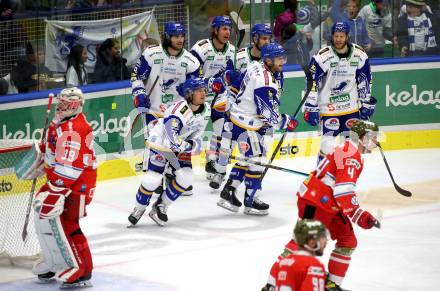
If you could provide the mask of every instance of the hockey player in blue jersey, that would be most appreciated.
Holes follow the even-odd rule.
[[[234,67],[232,62],[228,62],[227,70],[225,72],[225,81],[226,85],[230,85],[231,79],[244,76],[247,69],[252,63],[257,62],[261,60],[261,48],[272,41],[272,31],[268,25],[259,23],[253,26],[251,33],[253,46],[243,48],[238,51],[236,59],[236,71],[234,72],[233,67]],[[209,149],[215,153],[216,153],[215,159],[211,159],[210,165],[207,164],[206,170],[212,174],[213,176],[209,184],[211,188],[218,189],[221,185],[223,183],[224,175],[217,173],[217,158],[220,148],[221,138],[218,138],[217,143]],[[229,105],[231,97],[228,91],[217,97],[212,107],[214,111],[219,111],[223,112],[229,110]],[[235,170],[240,171],[247,171],[247,166],[239,162],[234,165]]]
[[[231,92],[236,95],[235,101],[230,108],[230,114],[223,128],[218,173],[225,175],[232,144],[237,143],[241,154],[250,162],[245,172],[231,172],[225,190],[220,193],[220,199],[217,204],[221,207],[237,213],[242,204],[236,196],[236,187],[244,180],[246,187],[244,198],[244,213],[252,215],[268,215],[269,205],[260,200],[263,167],[253,164],[252,162],[264,162],[266,158],[266,148],[264,136],[273,128],[292,131],[296,128],[297,122],[294,117],[279,113],[282,78],[281,72],[286,61],[285,51],[279,44],[270,43],[262,47],[261,52],[262,60],[254,63],[249,67],[241,83],[235,77],[231,82]]]
[[[141,184],[136,195],[135,208],[128,218],[131,224],[135,225],[142,216],[150,202],[154,190],[161,184],[167,162],[172,166],[175,171],[173,179],[153,205],[149,215],[158,225],[163,226],[168,221],[167,210],[168,206],[176,200],[192,184],[192,176],[191,153],[195,151],[199,152],[201,149],[202,137],[210,116],[210,105],[205,103],[206,91],[206,84],[202,78],[186,79],[184,84],[178,86],[177,90],[182,98],[171,105],[164,113],[164,118],[154,121],[147,142],[150,149],[148,168],[146,174],[142,177]]]
[[[191,49],[191,53],[199,60],[203,74],[208,86],[207,102],[211,104],[215,103],[219,93],[225,92],[225,86],[222,77],[228,62],[233,66],[235,52],[235,48],[229,41],[232,26],[232,22],[229,16],[215,16],[211,23],[211,37],[197,41]],[[213,172],[213,163],[217,158],[217,150],[216,146],[219,142],[224,120],[224,113],[217,110],[211,110],[211,118],[213,126],[213,130],[210,143],[210,149],[207,154],[206,172],[209,181]]]
[[[363,48],[353,43],[348,43],[349,25],[345,22],[335,22],[332,27],[332,45],[321,49],[310,61],[309,68],[313,77],[313,86],[304,106],[304,120],[312,126],[320,125],[321,142],[319,160],[332,151],[335,145],[335,137],[344,132],[348,132],[353,122],[359,119],[366,120],[370,118],[374,112],[377,101],[371,94],[372,77],[368,57]]]

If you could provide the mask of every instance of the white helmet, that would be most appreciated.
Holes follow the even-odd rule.
[[[73,116],[81,112],[84,104],[84,96],[82,92],[79,88],[75,87],[70,87],[72,88],[67,88],[62,90],[57,97],[58,103],[56,107],[56,114],[59,119],[63,119],[67,117]]]

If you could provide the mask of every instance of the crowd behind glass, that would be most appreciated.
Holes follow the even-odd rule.
[[[330,44],[330,28],[335,21],[347,21],[350,26],[350,41],[362,46],[371,58],[434,56],[440,54],[440,0],[335,0],[323,1],[307,0],[303,1],[291,0],[284,0],[284,2],[276,1],[281,9],[271,17],[270,23],[274,30],[274,38],[284,46],[288,54],[288,64],[304,63],[322,47]],[[45,64],[45,47],[41,37],[29,37],[23,42],[14,44],[12,31],[26,36],[25,19],[44,16],[49,17],[61,14],[76,16],[93,11],[117,9],[122,10],[134,7],[143,7],[146,3],[133,1],[127,3],[116,0],[99,0],[37,1],[17,0],[0,0],[0,62],[7,62],[11,55],[16,56],[8,69],[0,71],[0,95],[29,92],[67,86],[84,86],[95,83],[103,83],[129,79],[131,69],[121,50],[122,39],[116,37],[107,39],[96,47],[96,61],[93,72],[84,65],[89,57],[88,49],[80,44],[75,44],[71,47],[66,59],[66,72],[49,71]],[[219,9],[192,9],[195,0],[189,6],[190,40],[187,45],[192,46],[198,39],[209,37],[201,34],[204,30],[193,26],[203,10],[207,23]],[[248,36],[250,24],[249,19],[243,18]],[[249,45],[249,37],[245,37],[240,47]],[[156,3],[148,0],[148,7]],[[171,4],[184,1],[167,1]],[[221,6],[221,1],[211,1]],[[229,13],[227,5],[224,14]],[[226,3],[235,1],[222,1]]]

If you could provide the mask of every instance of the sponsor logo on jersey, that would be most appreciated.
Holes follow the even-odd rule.
[[[324,122],[324,126],[329,129],[332,130],[338,130],[340,126],[340,123],[338,118],[329,118]]]
[[[329,100],[331,103],[348,102],[350,99],[350,95],[348,94],[341,94],[343,95],[331,96]],[[332,90],[334,93],[338,93],[342,91],[348,84],[347,82],[342,82],[342,83],[337,86],[339,87],[332,88]]]
[[[328,196],[325,196],[321,197],[320,201],[322,204],[326,204],[329,200],[329,197]]]
[[[350,66],[352,66],[357,67],[359,63],[360,62],[355,61],[357,62],[353,61],[351,63],[350,61]]]
[[[188,64],[184,62],[181,62],[181,67],[187,68]]]
[[[211,61],[214,60],[215,57],[213,56],[208,56],[207,59],[207,61]]]
[[[308,274],[311,275],[322,275],[322,276],[324,275],[324,271],[321,267],[313,266],[308,269]]]
[[[345,125],[347,128],[351,128],[352,127],[354,122],[358,120],[357,118],[350,118],[352,119],[348,119],[345,123]]]
[[[182,107],[180,111],[181,114],[183,114],[188,110],[188,106],[186,105]]]
[[[154,64],[160,64],[164,61],[161,59],[156,59],[155,61],[154,59]]]
[[[411,86],[411,91],[392,92],[390,85],[386,85],[386,106],[388,107],[393,106],[397,107],[398,106],[407,106],[412,104],[416,106],[421,105],[435,105],[435,109],[440,109],[440,90],[435,91],[433,90],[425,90],[418,92],[417,85],[413,84]]]
[[[330,64],[331,69],[332,68],[337,66],[338,62],[333,62],[331,63]]]
[[[0,192],[8,192],[12,191],[13,187],[13,184],[7,181],[3,180],[2,180],[0,184]]]
[[[348,166],[354,166],[358,171],[361,167],[361,166],[359,162],[355,159],[351,158],[347,159],[346,158],[345,165]]]

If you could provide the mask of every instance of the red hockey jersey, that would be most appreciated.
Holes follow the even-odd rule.
[[[297,250],[287,257],[282,259],[275,267],[277,272],[275,290],[278,291],[284,290],[299,291],[324,291],[325,287],[325,269],[322,263],[308,252],[301,250]]]
[[[346,215],[350,215],[359,207],[355,191],[356,184],[363,168],[363,160],[356,144],[348,140],[341,145],[335,148],[334,152],[326,156],[318,165],[316,170],[312,172],[300,187],[297,196],[310,201],[314,204],[330,212],[342,211]]]
[[[72,195],[79,194],[83,194],[87,195],[86,202],[88,204],[92,198],[93,193],[96,183],[96,170],[97,166],[96,159],[93,147],[94,143],[93,131],[84,114],[80,113],[74,117],[61,122],[52,121],[48,129],[45,141],[43,145],[45,153],[45,163],[47,178],[54,186],[70,188],[72,191]]]

